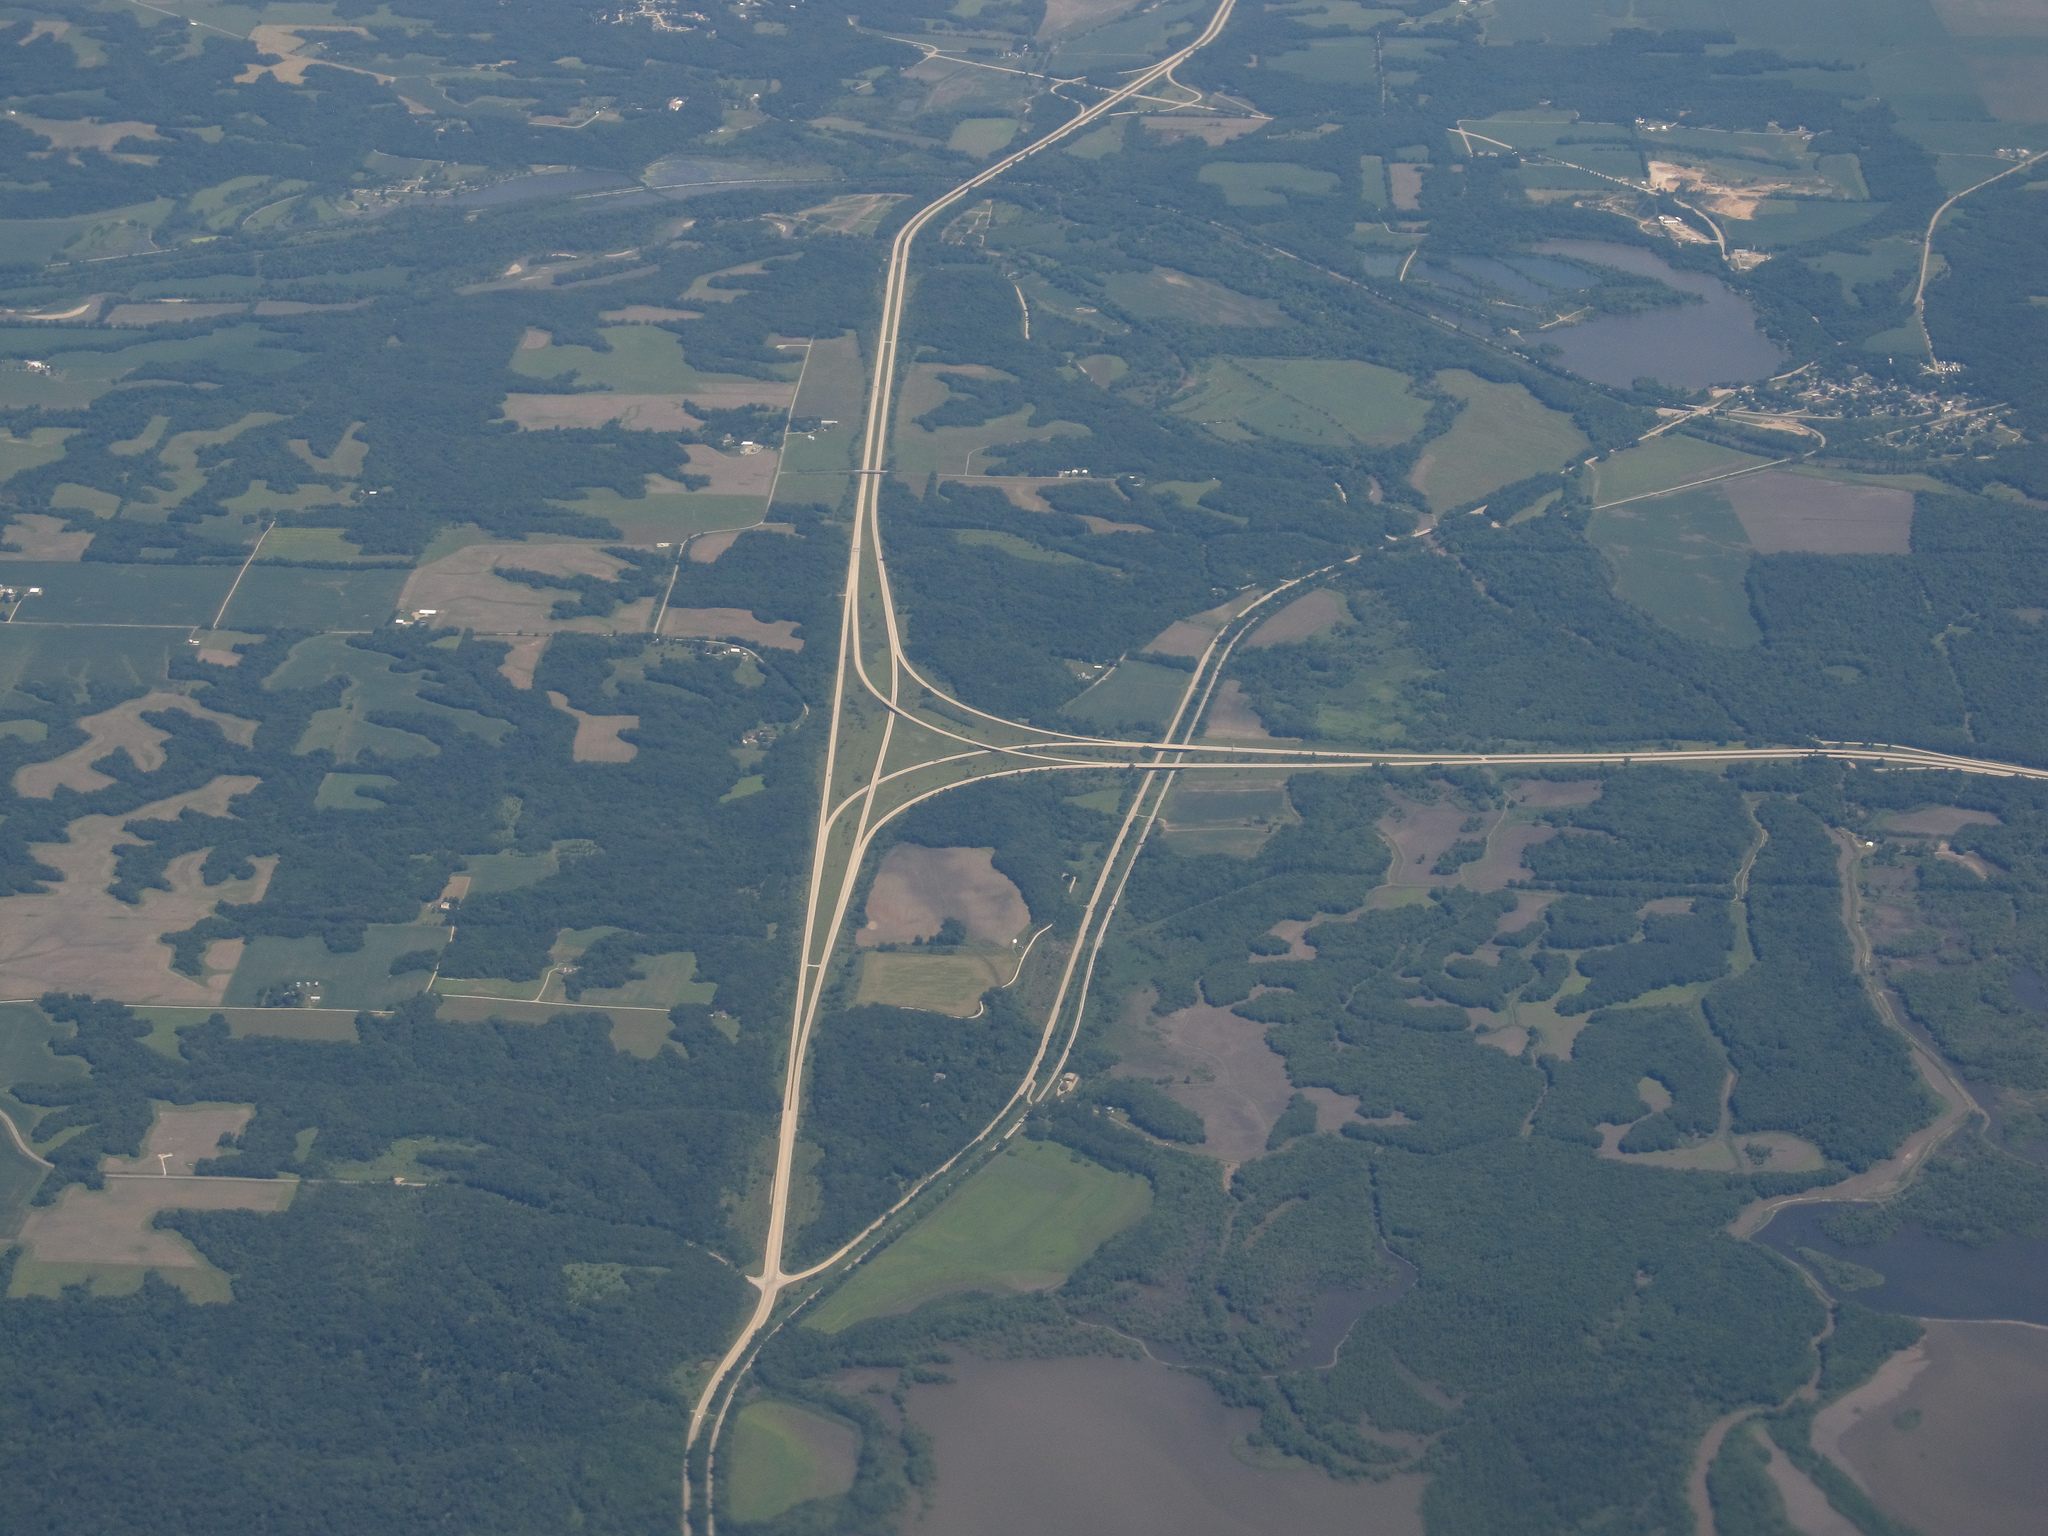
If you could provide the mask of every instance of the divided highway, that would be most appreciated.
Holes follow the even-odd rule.
[[[900,340],[914,243],[936,218],[1007,171],[1142,94],[1222,33],[1236,0],[1222,0],[1197,38],[1055,128],[924,205],[899,229],[889,252],[856,491],[823,778],[804,916],[760,1271],[749,1277],[758,1298],[746,1322],[705,1383],[689,1417],[682,1485],[682,1526],[715,1536],[715,1454],[721,1430],[753,1353],[777,1325],[777,1307],[791,1288],[859,1256],[890,1219],[973,1151],[1012,1129],[1021,1112],[1052,1091],[1079,1027],[1094,966],[1123,887],[1177,774],[1208,769],[1360,769],[1380,767],[1592,767],[1644,763],[1712,764],[1821,758],[1905,768],[2048,780],[2047,770],[1889,744],[1822,742],[1800,746],[1606,750],[1567,752],[1375,752],[1269,745],[1235,746],[1193,741],[1231,652],[1268,603],[1361,557],[1285,581],[1241,606],[1200,657],[1168,730],[1156,741],[1066,733],[1007,719],[958,700],[919,673],[905,652],[881,536],[879,504],[891,432]],[[886,825],[918,803],[969,782],[1027,772],[1125,770],[1143,775],[1085,906],[1030,1068],[989,1126],[837,1253],[796,1272],[784,1268],[808,1048],[828,972],[869,849]],[[866,623],[878,620],[882,647],[872,676],[862,644]],[[921,746],[903,766],[889,767],[900,729]],[[878,612],[863,619],[862,592],[874,594]]]

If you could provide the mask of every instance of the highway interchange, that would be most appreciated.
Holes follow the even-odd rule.
[[[1887,744],[1827,742],[1771,747],[1719,746],[1562,752],[1367,752],[1274,745],[1231,745],[1193,740],[1233,649],[1288,593],[1335,573],[1344,561],[1242,597],[1200,656],[1167,731],[1152,741],[1051,731],[989,713],[952,696],[918,672],[905,650],[882,541],[879,506],[888,457],[911,256],[917,239],[939,216],[1014,167],[1144,93],[1222,33],[1236,0],[1221,0],[1201,34],[1045,134],[927,203],[901,225],[889,252],[858,474],[824,770],[803,923],[761,1266],[749,1279],[758,1297],[743,1327],[705,1381],[689,1419],[682,1487],[683,1528],[715,1533],[715,1451],[739,1384],[759,1345],[788,1318],[783,1301],[833,1269],[860,1261],[893,1217],[974,1153],[1013,1132],[1027,1109],[1053,1091],[1078,1031],[1095,965],[1124,885],[1176,777],[1183,772],[1450,767],[1543,768],[1661,763],[1703,765],[1819,758],[1892,767],[2048,779],[2048,770]],[[889,823],[917,804],[966,783],[1037,772],[1099,772],[1114,769],[1135,774],[1139,781],[1081,913],[1030,1067],[984,1129],[840,1250],[800,1270],[785,1269],[808,1047],[865,858]]]

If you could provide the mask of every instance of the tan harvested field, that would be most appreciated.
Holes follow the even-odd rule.
[[[1424,165],[1406,162],[1394,162],[1387,166],[1390,190],[1394,207],[1401,212],[1418,210]]]
[[[1216,631],[1191,620],[1176,620],[1144,647],[1143,652],[1159,655],[1191,658],[1198,658],[1209,644]]]
[[[764,275],[768,269],[767,261],[752,261],[701,275],[695,278],[681,296],[685,303],[731,303],[745,293],[749,285],[729,280]]]
[[[1456,883],[1475,891],[1498,891],[1515,881],[1530,878],[1532,872],[1526,867],[1525,856],[1529,849],[1554,837],[1557,829],[1548,825],[1511,820],[1504,822],[1496,821],[1486,833],[1486,852],[1481,858],[1461,868]]]
[[[115,304],[105,315],[103,324],[119,327],[145,327],[169,324],[181,324],[215,320],[244,312],[247,306],[241,303],[223,302],[212,303],[163,300]]]
[[[639,727],[640,717],[636,714],[600,715],[586,713],[573,707],[562,693],[550,690],[547,695],[550,705],[575,719],[576,727],[572,750],[573,760],[580,762],[620,763],[632,760],[637,754],[637,745],[623,739],[622,732]]]
[[[261,899],[276,860],[259,858],[253,878],[206,887],[200,875],[208,850],[197,850],[172,858],[162,874],[168,889],[147,889],[134,904],[118,901],[108,890],[115,878],[117,849],[140,840],[126,828],[131,821],[174,819],[188,810],[213,817],[228,814],[230,800],[257,787],[256,777],[223,776],[200,788],[148,804],[122,816],[86,816],[70,823],[67,842],[31,844],[31,855],[60,874],[52,889],[0,897],[0,995],[18,997],[53,991],[85,992],[129,1001],[201,1005],[220,1003],[241,950],[241,940],[218,941],[205,952],[203,980],[184,976],[171,970],[172,952],[161,935],[182,930],[211,914],[219,902],[247,903]]]
[[[702,317],[701,311],[651,305],[635,304],[604,312],[598,317],[606,323],[625,324],[653,324],[694,320]]]
[[[756,533],[793,536],[796,530],[792,524],[762,522],[746,528],[718,530],[697,536],[688,543],[688,558],[693,563],[706,564],[714,562],[734,545],[743,534]]]
[[[1501,921],[1496,931],[1502,934],[1513,934],[1525,930],[1537,920],[1558,893],[1537,891],[1517,892],[1516,905]]]
[[[218,1155],[224,1142],[240,1134],[253,1116],[254,1106],[246,1104],[209,1103],[180,1105],[159,1102],[154,1105],[155,1117],[138,1156],[131,1158],[107,1157],[102,1166],[109,1173],[191,1175],[199,1162]]]
[[[289,24],[260,24],[251,28],[247,38],[260,53],[273,61],[249,64],[236,77],[236,83],[256,83],[267,75],[285,84],[304,85],[307,69],[318,66],[366,76],[382,84],[392,84],[392,77],[359,67],[332,62],[303,52],[309,45],[304,34],[326,32],[350,33],[367,38],[371,34],[360,26],[293,23]]]
[[[50,513],[16,513],[0,532],[0,561],[15,559],[42,561],[78,561],[94,536],[90,530],[70,531],[64,519]],[[0,565],[0,578],[5,576],[5,565]]]
[[[112,151],[125,141],[160,141],[162,136],[154,125],[138,121],[102,121],[91,118],[48,119],[11,111],[7,114],[12,123],[44,139],[51,149],[62,151],[89,149],[105,152]]]
[[[1598,779],[1564,781],[1526,780],[1518,782],[1510,793],[1514,804],[1536,810],[1573,808],[1591,804],[1600,798],[1603,786]]]
[[[751,645],[795,651],[801,649],[804,642],[796,633],[798,626],[794,620],[757,620],[748,610],[724,608],[672,608],[663,617],[660,633],[666,637],[728,639]]]
[[[1317,1117],[1316,1129],[1320,1132],[1337,1132],[1356,1115],[1361,1102],[1357,1097],[1321,1087],[1307,1087],[1299,1090],[1315,1108]]]
[[[774,480],[780,455],[776,450],[764,448],[753,454],[722,450],[694,443],[686,448],[687,473],[705,477],[709,483],[700,488],[706,494],[766,496]],[[650,481],[648,488],[650,495],[658,489],[679,491],[686,488],[678,483],[659,488]]]
[[[1451,802],[1423,803],[1397,791],[1388,795],[1393,807],[1380,819],[1377,830],[1395,854],[1386,879],[1386,885],[1427,887],[1461,883],[1458,877],[1439,876],[1432,872],[1437,859],[1454,843],[1465,837],[1484,836],[1498,823],[1499,812],[1484,812],[1485,825],[1480,832],[1467,834],[1460,829],[1474,813]]]
[[[1718,486],[1738,516],[1752,546],[1760,553],[1805,552],[1828,554],[1909,554],[1913,504],[1912,493],[1900,488],[1860,485],[1771,470],[1729,479]]]
[[[1257,626],[1245,643],[1252,648],[1262,648],[1303,641],[1330,630],[1349,616],[1349,608],[1342,594],[1327,588],[1320,588],[1295,599]]]
[[[2048,1424],[2048,1329],[2022,1323],[1929,1320],[1922,1342],[1887,1362],[1870,1382],[1819,1412],[1813,1427],[1813,1445],[1850,1474],[1888,1513],[1940,1536],[2034,1536],[2042,1527],[2040,1472],[2043,1426]]]
[[[524,691],[532,689],[536,670],[548,643],[548,636],[538,636],[518,640],[509,645],[507,652],[498,669],[499,673],[515,688]]]
[[[566,631],[613,633],[647,629],[655,600],[646,597],[621,606],[609,615],[557,620],[552,617],[553,603],[568,590],[536,588],[497,576],[499,568],[529,570],[548,575],[583,575],[611,581],[625,564],[595,543],[563,541],[527,543],[506,541],[471,544],[413,570],[401,592],[398,605],[401,612],[435,609],[428,623],[435,627],[461,628],[489,634],[549,634]]]
[[[1261,118],[1154,114],[1141,117],[1139,121],[1147,131],[1176,142],[1192,138],[1213,147],[1253,133],[1265,125],[1268,120]]]
[[[309,439],[290,439],[287,445],[293,455],[319,473],[340,478],[354,478],[362,474],[368,446],[359,436],[363,423],[355,420],[326,454],[315,451]]]
[[[942,483],[985,487],[999,491],[1019,510],[1051,514],[1057,510],[1043,497],[1044,488],[1062,483],[1058,476],[948,475],[940,477]],[[1092,534],[1151,533],[1152,529],[1142,524],[1112,520],[1091,514],[1076,514]]]
[[[52,1294],[64,1284],[88,1280],[97,1291],[118,1294],[135,1288],[144,1270],[157,1270],[196,1300],[228,1300],[227,1282],[181,1234],[154,1226],[157,1214],[173,1210],[242,1210],[273,1213],[286,1209],[298,1187],[297,1181],[180,1177],[111,1177],[99,1191],[72,1184],[53,1205],[31,1209],[18,1236],[24,1252],[10,1288],[10,1295]]]
[[[1020,937],[1031,918],[1015,883],[992,866],[993,848],[934,848],[901,843],[885,854],[869,891],[864,924],[856,937],[859,944],[905,943],[935,936],[946,918],[958,918],[973,942],[1005,944]]]
[[[695,431],[703,423],[686,409],[682,395],[585,392],[569,394],[514,393],[506,396],[501,407],[502,417],[524,430],[590,428],[613,424],[629,430],[676,433]]]
[[[1203,740],[1271,741],[1276,739],[1267,729],[1236,679],[1228,679],[1215,693],[1204,719],[1201,733]]]
[[[1263,1153],[1272,1128],[1294,1092],[1282,1059],[1268,1044],[1265,1027],[1218,1006],[1200,1004],[1153,1017],[1141,1032],[1139,1043],[1125,1054],[1122,1069],[1133,1076],[1159,1079],[1170,1096],[1202,1117],[1207,1132],[1201,1149],[1233,1168]]]
[[[1084,27],[1095,27],[1137,8],[1141,0],[1046,0],[1043,18],[1037,34],[1042,40]]]
[[[88,735],[88,741],[56,758],[22,765],[15,773],[12,787],[23,797],[49,799],[62,787],[89,794],[115,782],[92,765],[118,751],[125,753],[140,772],[154,772],[163,766],[168,733],[142,719],[143,714],[178,710],[215,725],[226,739],[244,747],[253,743],[257,722],[214,711],[183,695],[155,691],[76,722]]]

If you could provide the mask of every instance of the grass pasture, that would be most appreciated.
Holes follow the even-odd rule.
[[[278,988],[311,981],[319,985],[308,989],[300,1000],[333,1008],[384,1009],[421,991],[433,962],[395,976],[389,970],[396,957],[415,952],[438,953],[448,939],[448,930],[436,924],[384,924],[367,926],[361,950],[336,954],[318,937],[297,938],[259,937],[247,945],[228,985],[225,1001],[230,1005],[257,1006]]]
[[[1724,646],[1754,646],[1761,637],[1750,608],[1745,582],[1752,545],[1721,486],[1704,486],[1593,513],[1587,537],[1607,557],[1616,593],[1677,635]]]
[[[1147,728],[1164,726],[1178,706],[1192,679],[1188,672],[1135,657],[1126,657],[1099,681],[1063,706],[1064,715],[1093,727],[1141,726]]]
[[[1113,302],[1139,321],[1169,320],[1209,326],[1264,327],[1281,323],[1285,315],[1273,301],[1245,294],[1208,279],[1158,266],[1148,272],[1116,272],[1104,278],[1104,288]]]
[[[945,368],[920,363],[911,367],[904,381],[891,460],[893,470],[919,484],[929,474],[969,474],[989,471],[988,453],[1002,445],[1088,435],[1085,426],[1069,421],[1036,422],[1032,406],[975,425],[926,428],[916,418],[944,403],[950,397]]]
[[[238,1007],[204,1008],[169,1006],[144,1006],[132,1010],[152,1025],[153,1033],[165,1033],[174,1038],[179,1031],[205,1022],[217,1012],[225,1018],[233,1038],[262,1037],[329,1043],[354,1043],[358,1039],[355,1010],[340,1008]]]
[[[1150,1188],[1136,1176],[1112,1172],[1053,1143],[1019,1138],[966,1180],[928,1217],[862,1267],[809,1317],[807,1326],[832,1334],[871,1318],[902,1314],[940,1296],[978,1290],[1022,1292],[1055,1288],[1102,1243],[1138,1219],[1150,1205]]]
[[[771,1521],[806,1501],[842,1494],[852,1486],[861,1437],[851,1424],[790,1402],[762,1396],[747,1403],[738,1413],[725,1459],[723,1489],[731,1517],[742,1522]]]
[[[549,343],[516,349],[509,363],[514,372],[533,379],[567,379],[578,386],[638,395],[678,395],[716,406],[761,405],[787,407],[796,373],[795,361],[777,369],[786,377],[763,379],[704,372],[688,364],[681,341],[671,332],[652,325],[620,325],[600,327],[601,348]]]
[[[1175,785],[1165,809],[1162,830],[1170,847],[1182,854],[1220,854],[1244,858],[1253,857],[1277,828],[1297,819],[1287,796],[1283,779],[1271,773],[1212,773],[1185,777]]]
[[[1595,506],[1671,490],[1677,487],[1765,462],[1761,457],[1671,431],[1621,451],[1590,467]]]
[[[953,127],[947,143],[948,149],[978,158],[986,158],[1007,146],[1017,133],[1019,126],[1017,119],[1006,117],[971,117],[962,120]]]
[[[1221,191],[1226,203],[1234,207],[1280,207],[1298,198],[1324,198],[1338,191],[1340,178],[1331,172],[1283,162],[1249,162],[1213,161],[1201,166],[1196,179]]]
[[[1441,512],[1471,503],[1502,486],[1532,475],[1557,469],[1584,451],[1589,444],[1568,417],[1541,404],[1522,385],[1490,382],[1464,370],[1448,370],[1436,375],[1436,382],[1464,405],[1447,434],[1429,443],[1410,476],[1411,484],[1424,495],[1432,509]]]
[[[1199,367],[1189,390],[1173,403],[1173,410],[1234,441],[1253,436],[1321,446],[1356,444],[1387,448],[1408,440],[1422,427],[1429,405],[1410,391],[1405,375],[1363,361],[1283,358],[1217,357]]]
[[[1015,968],[1016,951],[1006,946],[1000,950],[982,947],[940,950],[869,951],[859,958],[856,1003],[871,1003],[944,1014],[957,1018],[971,1018],[981,1009],[983,993],[1006,984]]]
[[[180,628],[210,624],[237,573],[235,567],[224,565],[124,565],[107,563],[11,561],[6,564],[6,581],[19,588],[41,586],[41,595],[24,599],[14,624],[87,624],[150,625]]]
[[[316,712],[295,750],[299,755],[328,750],[340,764],[350,762],[366,751],[397,757],[427,755],[437,750],[427,736],[370,722],[370,713],[417,714],[498,743],[511,728],[509,722],[422,699],[420,675],[398,671],[392,657],[352,647],[343,635],[314,635],[294,646],[284,662],[263,682],[266,690],[316,688],[339,676],[348,680],[339,705]]]

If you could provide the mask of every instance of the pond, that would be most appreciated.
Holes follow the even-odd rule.
[[[1821,1225],[1836,1206],[1825,1203],[1784,1208],[1774,1217],[1759,1236],[1772,1247],[1795,1258],[1803,1247],[1883,1275],[1884,1284],[1853,1292],[1851,1298],[1864,1305],[1921,1317],[1964,1319],[2008,1319],[2048,1325],[2048,1239],[2007,1238],[1976,1249],[1945,1241],[1909,1224],[1887,1240],[1873,1245],[1844,1245],[1827,1236]]]
[[[1725,282],[1709,274],[1677,270],[1653,253],[1640,248],[1596,241],[1556,240],[1537,247],[1543,253],[1591,268],[1596,279],[1600,266],[1655,280],[1697,301],[1630,314],[1606,315],[1542,332],[1540,340],[1556,346],[1562,366],[1597,382],[1624,388],[1643,376],[1686,389],[1766,378],[1782,364],[1785,354],[1757,328],[1752,305]]]

